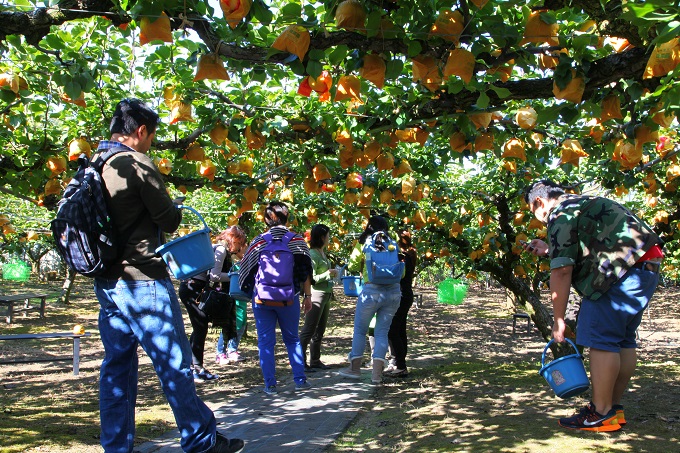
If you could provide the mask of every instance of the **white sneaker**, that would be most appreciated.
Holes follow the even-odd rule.
[[[228,363],[237,363],[245,361],[245,358],[240,355],[238,351],[232,351],[227,353],[228,361]]]

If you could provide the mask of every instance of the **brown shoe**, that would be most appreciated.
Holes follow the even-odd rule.
[[[374,360],[373,363],[371,382],[375,385],[380,385],[382,382],[382,374],[385,363],[381,360]]]
[[[361,364],[361,357],[352,360],[349,367],[341,369],[338,373],[341,376],[353,379],[361,379],[361,372],[360,368]]]

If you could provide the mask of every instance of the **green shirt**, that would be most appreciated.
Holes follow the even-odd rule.
[[[324,257],[317,249],[310,249],[310,255],[312,260],[313,270],[313,284],[312,289],[318,291],[327,292],[331,292],[333,288],[333,282],[330,273],[331,263],[329,259]]]
[[[557,206],[550,213],[547,226],[548,230],[549,251],[551,269],[573,266],[572,283],[579,294],[592,300],[596,300],[603,294],[631,268],[633,264],[653,246],[662,242],[649,226],[620,204],[606,198],[571,195],[564,195]]]

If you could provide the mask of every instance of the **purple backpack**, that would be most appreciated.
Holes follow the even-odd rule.
[[[279,239],[274,239],[271,233],[267,233],[262,236],[267,244],[260,252],[258,270],[255,279],[255,297],[263,301],[274,301],[283,302],[288,301],[292,302],[295,296],[294,281],[294,257],[288,246],[291,239],[295,237],[295,233],[289,231]]]

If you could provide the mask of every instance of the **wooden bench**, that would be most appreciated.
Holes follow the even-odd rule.
[[[0,335],[0,340],[24,340],[41,339],[64,338],[73,339],[73,353],[72,357],[29,358],[25,359],[7,360],[0,361],[0,364],[14,364],[19,363],[42,362],[72,360],[73,364],[73,375],[79,375],[80,351],[80,341],[81,337],[87,337],[92,336],[88,331],[81,335],[77,335],[71,332],[57,332],[55,333],[23,334]]]
[[[25,316],[27,312],[39,310],[40,318],[44,318],[45,314],[45,305],[48,294],[44,293],[25,293],[27,294],[5,295],[0,295],[0,305],[6,305],[8,308],[6,322],[12,324],[15,313],[20,312]],[[40,299],[39,305],[30,305],[30,299]],[[20,303],[18,308],[16,302],[23,301],[23,304]]]
[[[514,335],[516,332],[516,324],[518,319],[526,319],[527,323],[527,333],[531,333],[531,321],[530,317],[528,313],[519,312],[512,315],[513,319],[513,329],[512,331]]]

